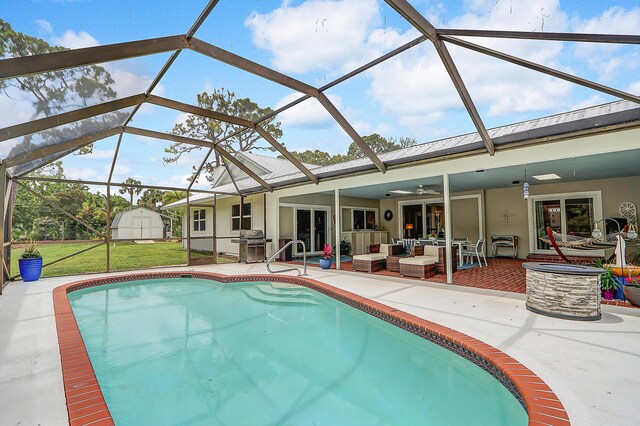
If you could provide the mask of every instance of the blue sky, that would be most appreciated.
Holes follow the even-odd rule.
[[[243,1],[222,0],[195,36],[318,87],[418,36],[417,32],[382,1],[373,0]],[[431,44],[424,43],[325,93],[363,136],[376,132],[393,137],[410,136],[422,142],[475,131]],[[17,30],[71,48],[106,44],[185,33],[205,5],[206,1],[4,0],[0,16]],[[637,34],[640,30],[640,7],[636,1],[478,0],[455,2],[412,0],[412,4],[438,27]],[[487,128],[615,100],[609,96],[451,46],[449,47]],[[613,46],[552,42],[469,39],[474,42],[567,71],[633,93],[640,94],[640,51],[637,46]],[[277,107],[300,96],[293,91],[189,51],[184,51],[154,93],[195,105],[197,93],[223,86],[264,106]],[[132,176],[148,184],[184,186],[192,165],[199,164],[205,152],[195,152],[176,165],[162,166],[164,142],[126,135],[116,171],[116,181]],[[313,98],[278,117],[284,130],[283,142],[291,150],[320,149],[343,154],[351,141]],[[165,54],[115,62],[105,65],[116,81],[115,87],[120,97],[143,92],[169,56]],[[93,156],[66,158],[63,163],[69,177],[104,180],[115,141],[111,139],[98,143]],[[131,125],[168,132],[183,116],[171,110],[144,106]],[[10,99],[0,94],[0,127],[25,121],[30,117],[29,99]]]

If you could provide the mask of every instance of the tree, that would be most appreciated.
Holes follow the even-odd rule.
[[[166,206],[187,197],[187,193],[184,191],[165,191],[162,195],[162,206]]]
[[[163,192],[159,190],[155,189],[148,189],[143,191],[141,197],[138,199],[137,204],[146,208],[153,210],[157,210],[158,204],[162,202]]]
[[[141,185],[141,182],[132,178],[128,178],[123,182],[124,186],[119,189],[120,194],[130,194],[130,206],[133,207],[133,198],[134,194],[139,195],[143,189],[138,186],[131,186],[134,185]]]
[[[371,148],[374,153],[378,154],[392,151],[400,148],[392,142],[378,134],[374,132],[374,134],[367,136],[363,136],[364,142]],[[347,153],[347,157],[353,159],[366,157],[364,153],[358,145],[354,142],[350,144]]]
[[[33,239],[37,240],[48,239],[86,239],[97,238],[97,234],[46,203],[39,197],[19,186],[17,194],[14,216],[14,226],[12,237],[17,240]],[[26,185],[29,189],[51,201],[71,215],[89,224],[100,232],[104,232],[106,225],[106,200],[103,195],[89,193],[89,186],[76,183],[36,181],[22,181],[22,185]],[[66,178],[61,163],[57,161],[34,172],[33,176],[53,176],[60,179]]]
[[[270,108],[262,108],[248,98],[236,98],[235,93],[225,89],[214,89],[212,93],[203,92],[197,95],[197,103],[199,107],[252,121],[256,121],[261,117],[272,112]],[[238,131],[246,129],[241,126],[190,114],[183,122],[175,125],[172,131],[173,134],[214,142],[218,141]],[[250,130],[234,136],[220,143],[220,146],[232,153],[240,151],[249,151],[253,149],[266,149],[273,152],[274,148],[265,148],[255,145],[261,137],[257,132]],[[172,163],[178,161],[181,156],[194,150],[200,150],[204,147],[175,143],[164,150],[169,155],[164,158],[164,163]],[[276,139],[282,137],[281,122],[275,122],[275,116],[259,123],[267,132]],[[213,167],[222,165],[222,159],[216,151],[214,158],[206,164],[203,169],[204,174],[208,181],[213,182]]]
[[[31,101],[33,108],[32,120],[87,106],[116,98],[116,92],[110,87],[114,82],[110,74],[100,66],[92,65],[27,75],[9,79],[0,80],[0,90],[10,98],[26,98]],[[49,144],[62,140],[67,140],[105,128],[121,122],[124,113],[116,112],[86,119],[58,128],[51,129],[25,136],[22,141],[11,150],[8,157],[32,150],[35,145],[44,143]],[[46,41],[17,32],[5,21],[0,18],[0,58],[29,56],[67,50],[63,47],[49,45]],[[83,148],[79,153],[91,152],[92,145]],[[37,143],[33,143],[34,138]]]
[[[302,162],[318,165],[323,165],[336,164],[351,160],[365,157],[365,154],[354,141],[349,147],[346,155],[338,154],[332,156],[326,152],[318,150],[313,151],[309,150],[301,152],[292,151],[292,154]],[[385,138],[378,134],[373,134],[368,136],[363,137],[364,142],[368,144],[375,153],[378,154],[389,152],[415,145],[418,143],[415,138],[401,137],[397,139],[393,138]],[[278,158],[285,158],[281,154]]]

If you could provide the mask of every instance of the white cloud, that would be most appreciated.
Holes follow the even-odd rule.
[[[147,75],[141,74],[137,74],[119,67],[114,63],[108,63],[102,65],[110,74],[114,81],[113,88],[116,92],[118,98],[129,96],[145,92],[151,83],[153,78]],[[154,91],[155,95],[162,96],[164,92],[164,86],[159,84]],[[150,114],[151,110],[146,109],[145,113]]]
[[[629,87],[625,90],[628,92],[636,95],[640,95],[640,80],[633,82],[628,86]]]
[[[366,45],[368,34],[381,22],[377,0],[344,0],[338,1],[310,0],[293,7],[286,2],[279,8],[267,14],[254,13],[245,21],[245,25],[252,31],[253,43],[259,48],[270,51],[273,55],[273,66],[285,72],[302,73],[314,70],[330,70],[360,57],[368,57],[368,49],[362,50]]]
[[[99,150],[94,148],[91,154],[89,155],[84,156],[83,158],[90,160],[95,160],[112,159],[114,155],[115,150]]]
[[[39,19],[35,21],[35,22],[38,27],[43,33],[50,34],[53,32],[53,27],[49,22],[44,19]]]
[[[586,43],[581,43],[576,46],[576,56],[586,62],[589,67],[598,73],[601,80],[608,81],[613,80],[618,75],[623,72],[637,69],[640,65],[637,50],[632,53],[620,53],[626,48],[622,45],[618,44]],[[619,6],[614,6],[604,11],[601,15],[587,19],[575,18],[572,22],[572,30],[577,32],[615,34],[638,34],[640,27],[640,6],[627,10]]]
[[[571,110],[576,110],[586,108],[605,103],[607,101],[600,95],[596,94],[586,99],[584,99],[571,105],[568,109]]]
[[[66,30],[62,36],[54,36],[51,40],[54,45],[66,47],[70,49],[76,49],[88,47],[96,46],[100,44],[95,38],[88,33],[84,31],[76,32],[72,30]]]
[[[93,168],[85,167],[80,168],[66,165],[65,164],[64,168],[66,176],[73,179],[88,180],[95,180],[99,177],[101,180],[105,177],[98,175],[97,171]]]
[[[117,183],[125,181],[129,177],[131,177],[130,173],[132,168],[127,165],[120,163],[121,164],[116,163],[116,164],[112,178],[112,182]],[[111,164],[105,164],[104,169],[107,177],[111,167]]]
[[[277,120],[282,122],[285,127],[287,126],[310,129],[317,129],[331,127],[335,122],[331,115],[327,111],[316,99],[311,98],[277,115]],[[299,98],[303,95],[299,93],[292,93],[279,101],[276,105],[277,109]],[[341,106],[341,100],[339,96],[328,95],[328,98],[339,110]]]
[[[8,86],[5,90],[7,93],[0,96],[0,128],[25,122],[30,120],[33,113],[33,107],[30,100],[22,101],[25,97],[22,93]],[[20,101],[16,101],[17,98]]]

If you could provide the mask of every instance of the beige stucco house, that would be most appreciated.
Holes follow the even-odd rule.
[[[217,252],[237,253],[238,247],[229,240],[238,236],[241,222],[243,229],[262,229],[274,242],[267,246],[267,255],[276,251],[278,239],[303,239],[312,252],[321,250],[324,242],[335,245],[338,240],[351,240],[353,253],[366,251],[368,244],[400,237],[420,238],[434,234],[443,237],[487,240],[490,246],[492,236],[509,235],[518,237],[517,257],[525,258],[531,254],[554,254],[537,236],[548,225],[562,234],[589,235],[595,223],[617,226],[610,218],[621,218],[620,205],[640,205],[640,106],[627,101],[621,101],[495,128],[489,132],[496,146],[495,156],[487,154],[477,133],[462,135],[378,155],[389,169],[383,174],[366,158],[328,166],[305,165],[320,179],[319,184],[310,183],[289,161],[240,152],[236,157],[275,189],[268,193],[255,181],[232,166],[217,177],[214,188],[223,192],[241,192],[244,209],[240,209],[241,196],[191,195],[189,224],[192,238],[201,236],[209,239],[192,240],[191,247],[212,250],[215,235]],[[167,207],[171,209],[186,209],[186,199]],[[524,182],[529,183],[529,198],[525,199],[523,189]],[[570,254],[594,256],[594,252],[576,252]]]

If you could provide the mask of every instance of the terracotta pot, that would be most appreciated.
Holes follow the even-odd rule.
[[[640,306],[640,287],[636,287],[628,285],[624,285],[623,288],[624,293],[626,300],[630,303],[635,306]]]
[[[603,290],[602,292],[605,300],[613,300],[614,296],[614,290]]]

